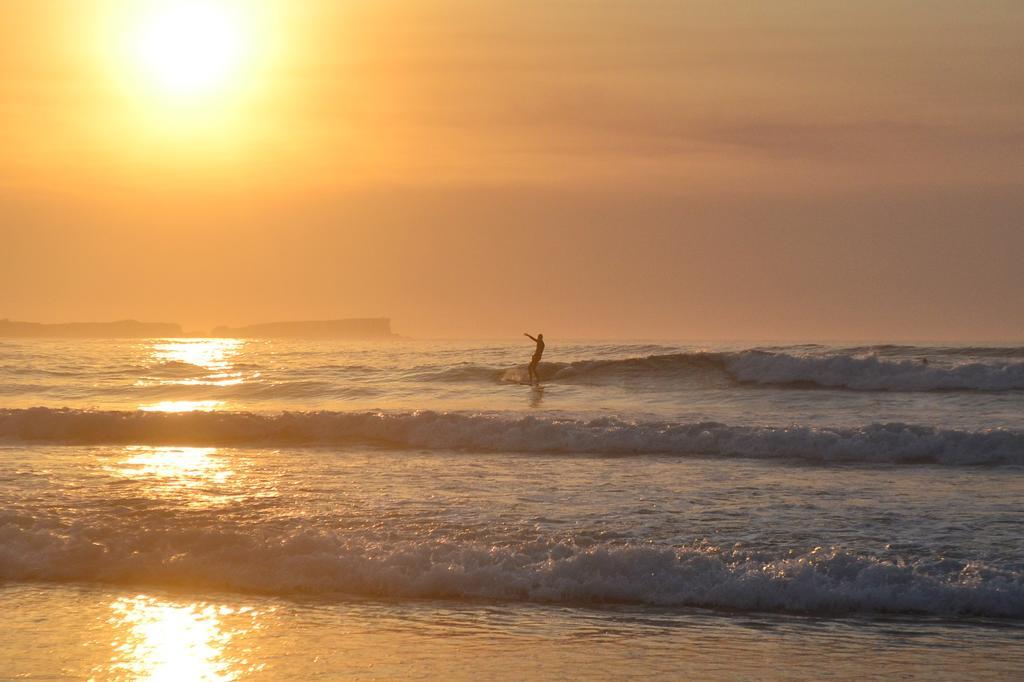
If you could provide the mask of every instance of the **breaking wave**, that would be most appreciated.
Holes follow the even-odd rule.
[[[602,357],[601,348],[588,348],[590,357],[569,362],[541,362],[539,370],[540,381],[584,386],[605,385],[660,389],[746,386],[816,388],[862,391],[918,392],[943,391],[1024,392],[1024,348],[871,346],[836,349],[807,345],[730,351],[668,352],[632,357]],[[188,393],[196,386],[211,386],[224,396],[244,398],[323,396],[346,391],[354,384],[378,390],[390,382],[433,384],[494,384],[527,381],[525,364],[512,368],[465,361],[444,363],[432,357],[429,363],[403,368],[385,368],[362,364],[328,364],[305,367],[293,374],[256,363],[234,363],[223,372],[176,360],[113,370],[96,367],[77,368],[61,365],[44,368],[36,363],[11,363],[0,369],[11,381],[0,382],[0,392],[17,395],[38,392],[53,394],[71,390],[80,395]],[[668,349],[653,347],[607,349],[607,353]],[[82,385],[69,382],[67,378],[79,378]]]
[[[818,386],[861,390],[909,391],[960,390],[1000,391],[1024,390],[1024,362],[963,362],[949,366],[938,366],[917,361],[883,359],[873,355],[796,356],[787,354],[757,351],[726,355],[725,368],[738,381],[760,384],[810,384]]]
[[[279,595],[351,595],[393,598],[481,599],[566,604],[628,604],[824,614],[885,613],[1024,618],[1024,575],[1018,569],[993,567],[979,562],[942,559],[904,561],[851,553],[837,547],[782,557],[707,546],[667,547],[604,544],[583,549],[570,542],[550,540],[500,546],[461,542],[395,540],[391,543],[369,543],[342,532],[324,529],[197,523],[181,529],[179,517],[134,526],[109,517],[60,525],[47,518],[31,519],[12,513],[0,513],[0,579],[17,581],[84,582],[138,586],[208,588]]]
[[[681,353],[621,359],[586,360],[569,363],[540,363],[539,374],[542,381],[581,383],[631,380],[670,380],[683,379],[703,373],[719,373],[736,382],[766,386],[799,386],[874,391],[1003,391],[1024,390],[1024,362],[1008,360],[962,360],[943,364],[859,354],[803,355],[761,350],[734,352]],[[521,369],[468,368],[435,375],[438,380],[494,379],[509,381],[521,380]]]
[[[0,410],[0,440],[13,443],[198,445],[221,446],[329,446],[357,444],[405,449],[418,448],[517,453],[627,455],[659,454],[807,460],[812,462],[935,463],[947,465],[1024,465],[1024,432],[1008,429],[957,430],[897,423],[876,423],[858,427],[764,426],[732,426],[720,423],[633,422],[612,418],[589,420],[431,412],[290,412],[274,414],[239,412],[198,412],[176,413],[31,408]]]

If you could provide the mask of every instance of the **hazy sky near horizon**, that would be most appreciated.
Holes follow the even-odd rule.
[[[0,317],[52,322],[130,318],[182,322],[189,330],[273,320],[390,315],[396,331],[410,336],[495,337],[543,330],[548,337],[771,339],[1024,339],[1024,4],[1018,0],[716,1],[614,0],[351,0],[208,0],[221,13],[183,15],[192,29],[213,16],[212,48],[169,31],[178,16],[167,0],[5,0],[0,18]]]

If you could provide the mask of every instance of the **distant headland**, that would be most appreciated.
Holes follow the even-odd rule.
[[[148,338],[157,337],[179,337],[184,336],[182,325],[172,323],[148,323],[131,320],[108,322],[63,323],[54,324],[14,321],[3,319],[0,323],[0,337],[31,338]]]
[[[6,319],[0,320],[0,338],[178,338],[182,337],[259,338],[365,339],[383,339],[396,338],[391,329],[390,318],[354,318],[318,321],[274,322],[238,327],[217,327],[209,334],[190,332],[186,333],[181,325],[176,323],[150,323],[128,320],[109,322],[64,323],[52,324],[15,321]]]

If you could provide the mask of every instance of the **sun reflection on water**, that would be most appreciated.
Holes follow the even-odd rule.
[[[207,483],[224,483],[232,474],[225,464],[222,458],[215,457],[217,448],[183,447],[163,447],[131,446],[125,449],[129,455],[127,459],[123,460],[117,470],[122,475],[128,477],[149,476],[173,481],[183,487],[194,487]]]
[[[216,400],[177,400],[175,401],[164,401],[140,406],[139,410],[147,412],[207,412],[214,411],[220,408],[224,405],[224,401]]]
[[[239,477],[231,463],[231,459],[218,455],[218,448],[149,446],[129,446],[124,449],[124,456],[109,462],[105,469],[120,478],[134,480],[145,488],[146,494],[155,498],[175,500],[192,507],[208,507],[226,504],[243,496],[255,494],[252,490],[246,488],[245,476]],[[261,491],[259,495],[267,495],[268,491]]]
[[[145,595],[116,599],[111,605],[113,613],[108,623],[116,629],[110,666],[99,679],[131,679],[179,681],[194,680],[224,681],[238,679],[241,675],[260,671],[263,667],[231,653],[228,646],[239,636],[257,628],[258,612],[248,607],[238,609],[201,603],[177,603]],[[225,620],[231,618],[233,627],[226,626]]]
[[[235,367],[235,360],[245,345],[244,339],[184,339],[160,341],[153,346],[150,359],[158,376],[147,376],[135,384],[142,386],[164,385],[197,386],[232,386],[244,383],[247,377]]]
[[[153,356],[157,361],[168,363],[170,362],[185,363],[214,371],[223,371],[233,368],[232,360],[239,352],[244,344],[244,340],[236,339],[189,339],[163,341],[154,345]]]

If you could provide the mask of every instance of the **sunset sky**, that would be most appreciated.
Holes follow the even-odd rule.
[[[570,0],[208,0],[4,0],[0,10],[0,317],[48,322],[125,319],[180,322],[190,329],[278,320],[390,315],[397,333],[419,336],[501,337],[542,330],[549,338],[602,337],[718,339],[1022,339],[1024,328],[1024,4],[1017,0],[730,1]]]

